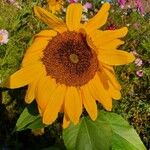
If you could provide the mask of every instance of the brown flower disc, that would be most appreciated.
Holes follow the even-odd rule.
[[[96,53],[89,47],[86,41],[86,37],[83,34],[74,32],[68,32],[70,31],[59,34],[52,39],[48,44],[43,53],[44,54],[42,60],[45,66],[47,74],[53,78],[55,78],[57,83],[66,84],[64,85],[71,86],[81,86],[85,84],[94,77],[95,74],[98,69],[98,62]]]

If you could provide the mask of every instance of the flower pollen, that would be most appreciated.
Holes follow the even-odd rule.
[[[70,54],[70,57],[69,57],[71,61],[71,62],[76,63],[80,62],[79,61],[79,59],[77,55],[75,54]]]

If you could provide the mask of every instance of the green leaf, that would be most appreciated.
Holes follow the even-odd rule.
[[[15,129],[15,131],[19,131],[29,129],[36,129],[45,127],[45,126],[42,122],[40,115],[38,114],[37,107],[35,104],[36,103],[34,103],[30,104],[28,107],[27,106],[21,114],[18,120],[17,121]]]
[[[64,130],[63,135],[64,141],[67,148],[67,150],[109,150],[111,147],[111,138],[112,133],[111,129],[106,121],[96,120],[94,123],[90,118],[86,117],[84,117],[80,120],[82,121],[77,125],[76,126],[72,125],[68,128]]]
[[[140,139],[140,138],[132,126],[129,125],[127,121],[126,121],[120,116],[114,113],[110,113],[103,111],[99,113],[102,114],[97,118],[99,119],[103,118],[101,119],[107,120],[110,125],[113,132],[112,145],[112,150],[142,150],[146,150],[146,148],[145,147]]]
[[[101,111],[98,116],[98,117],[96,121],[92,121],[89,117],[83,117],[78,125],[72,125],[68,128],[63,131],[63,136],[64,142],[68,150],[111,150],[109,149],[116,150],[146,150],[146,149],[135,130],[129,125],[127,121],[126,121],[120,116],[114,113],[109,112]]]

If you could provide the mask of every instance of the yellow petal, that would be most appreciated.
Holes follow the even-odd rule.
[[[63,128],[67,128],[70,124],[70,121],[68,116],[64,113],[63,122]]]
[[[45,72],[41,72],[36,75],[38,76],[36,76],[34,81],[28,85],[28,88],[26,92],[25,98],[25,102],[29,104],[30,103],[35,99],[36,89],[37,91],[38,82],[40,78],[45,77],[46,74],[42,74]]]
[[[45,67],[39,62],[35,63],[35,64],[22,68],[16,72],[12,75],[10,77],[7,83],[6,82],[6,87],[13,88],[11,89],[16,88],[22,87],[34,81],[34,80],[38,73],[43,72],[43,75],[45,71]]]
[[[29,104],[35,99],[35,93],[37,85],[37,80],[34,81],[28,85],[28,89],[27,89],[25,98],[25,102]]]
[[[49,42],[52,38],[53,37],[57,35],[57,32],[56,32],[52,30],[42,30],[42,31],[35,35],[35,38],[33,42],[29,48],[27,50],[22,62],[22,65],[23,67],[31,64],[38,60],[40,60],[43,56],[43,50],[45,49]]]
[[[37,39],[36,37],[30,47],[26,50],[26,54],[24,55],[27,55],[31,53],[42,51],[45,49],[48,43],[51,38],[51,36],[49,39],[41,38],[43,37],[38,37]]]
[[[96,46],[97,47],[100,49],[103,49],[106,50],[104,49],[109,50],[113,50],[117,49],[120,45],[124,44],[124,41],[118,40],[120,39],[116,39],[114,40],[113,40],[107,43],[108,44],[105,43],[101,44],[97,43]]]
[[[35,5],[34,10],[35,14],[38,18],[49,26],[49,28],[53,29],[59,32],[59,27],[66,28],[66,26],[64,22],[60,19],[56,17],[56,16],[51,13],[50,13],[44,9],[40,7],[36,6]]]
[[[118,100],[121,98],[121,94],[120,91],[115,89],[111,83],[109,83],[109,90],[108,90],[110,94],[113,99]]]
[[[128,64],[134,61],[135,58],[132,54],[125,51],[119,50],[102,50],[99,54],[98,58],[100,62],[101,62],[108,65],[116,65],[114,66],[118,65],[121,65]]]
[[[119,84],[116,80],[114,75],[113,73],[113,78],[111,77],[110,79],[109,77],[105,71],[104,67],[100,69],[102,70],[98,72],[99,77],[102,83],[105,90],[109,93],[110,97],[117,100],[121,98],[120,88],[121,90],[121,88]],[[112,66],[111,69],[112,71]]]
[[[118,90],[121,90],[121,87],[115,76],[115,73],[112,66],[104,65],[103,63],[103,70],[108,78],[108,79],[113,86]]]
[[[88,38],[92,41],[95,46],[98,47],[106,46],[110,44],[113,45],[113,48],[115,44],[116,45],[115,47],[117,47],[117,45],[119,45],[123,44],[123,42],[119,40],[116,39],[124,37],[127,34],[128,30],[126,27],[123,27],[123,28],[115,30],[105,30],[107,31],[96,30],[90,33]]]
[[[44,38],[38,37],[37,39],[36,37],[32,44],[27,50],[22,62],[22,67],[25,67],[34,63],[35,62],[39,61],[42,57],[43,55],[43,51],[46,47],[49,41],[48,40]]]
[[[107,75],[103,70],[102,66],[101,66],[99,71],[96,73],[99,75],[100,81],[102,84],[104,88],[104,89],[108,89],[109,87],[108,83],[108,79]]]
[[[72,4],[70,4],[67,9],[66,16],[66,23],[69,30],[71,31],[75,30],[75,31],[79,29],[80,27],[80,23],[82,12],[82,5],[78,3],[74,4],[76,3]]]
[[[85,108],[92,120],[95,120],[97,117],[97,107],[95,99],[92,97],[88,89],[88,85],[84,85],[86,86],[81,87],[81,92],[83,103],[83,104]]]
[[[108,89],[105,89],[99,78],[98,74],[96,73],[95,77],[88,83],[89,91],[90,91],[92,96],[93,96],[93,98],[97,100],[103,105],[106,110],[110,111],[112,108],[112,100],[109,94]]]
[[[45,111],[46,107],[47,106],[49,101],[50,101],[50,98],[54,91],[56,90],[57,86],[56,82],[53,78],[52,80],[51,77],[47,76],[42,78],[41,78],[38,83],[37,91],[36,96],[37,103],[39,107],[40,108],[42,113]]]
[[[104,42],[111,41],[111,40],[124,37],[128,32],[128,28],[126,27],[122,27],[122,28],[114,30],[109,30],[101,31],[97,30],[96,32],[98,37],[99,35],[99,39],[101,37],[102,38],[103,36],[102,42]]]
[[[42,51],[38,51],[33,53],[27,53],[29,54],[26,53],[23,59],[22,63],[22,67],[26,67],[26,66],[34,64],[36,62],[40,62],[42,57],[43,57],[43,52]]]
[[[103,4],[103,5],[97,14],[86,23],[88,24],[85,24],[85,28],[88,33],[92,32],[94,30],[99,28],[105,24],[107,20],[108,14],[108,12],[110,8],[110,4],[108,3],[107,3]]]
[[[52,39],[51,38],[56,36],[57,34],[57,32],[53,30],[43,30],[34,36],[37,38],[37,37],[46,38]]]
[[[37,106],[40,116],[42,116],[42,112],[43,113],[39,106]]]
[[[60,110],[62,103],[63,105],[64,98],[66,91],[66,86],[64,85],[59,85],[56,89],[52,94],[50,98],[49,97],[49,101],[48,104],[44,113],[43,119],[43,123],[48,124],[49,124],[53,123],[56,119],[58,115],[59,110]]]
[[[79,94],[79,93],[75,87],[68,87],[67,90],[65,98],[65,102],[64,107],[65,105],[65,111],[68,115],[68,116],[73,123],[76,124],[79,122],[79,119],[82,112],[82,100],[80,95]]]

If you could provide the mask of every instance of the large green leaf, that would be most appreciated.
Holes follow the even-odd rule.
[[[65,144],[67,148],[67,150],[109,150],[111,147],[111,141],[112,133],[111,129],[109,125],[106,121],[102,121],[98,119],[98,120],[94,122],[87,117],[83,117],[80,123],[77,125],[76,126],[72,125],[63,132],[63,136]]]
[[[15,129],[17,131],[19,131],[27,129],[36,129],[45,127],[45,126],[42,122],[40,115],[38,113],[37,108],[35,104],[36,103],[34,103],[30,104],[28,107],[27,106],[21,114],[18,120],[17,121]]]
[[[110,125],[113,132],[112,145],[112,150],[146,150],[146,149],[141,140],[140,139],[140,138],[132,126],[129,125],[127,121],[124,120],[121,116],[114,113],[110,113],[103,111],[102,110],[100,117],[99,115],[98,119],[102,119],[107,120]]]
[[[127,121],[126,121],[120,116],[114,113],[109,112],[101,111],[98,116],[98,117],[96,121],[91,121],[89,117],[83,117],[78,125],[75,126],[73,125],[63,131],[63,134],[64,142],[68,150],[111,150],[109,149],[116,150],[146,150],[145,146],[144,146],[135,130],[129,125]]]

